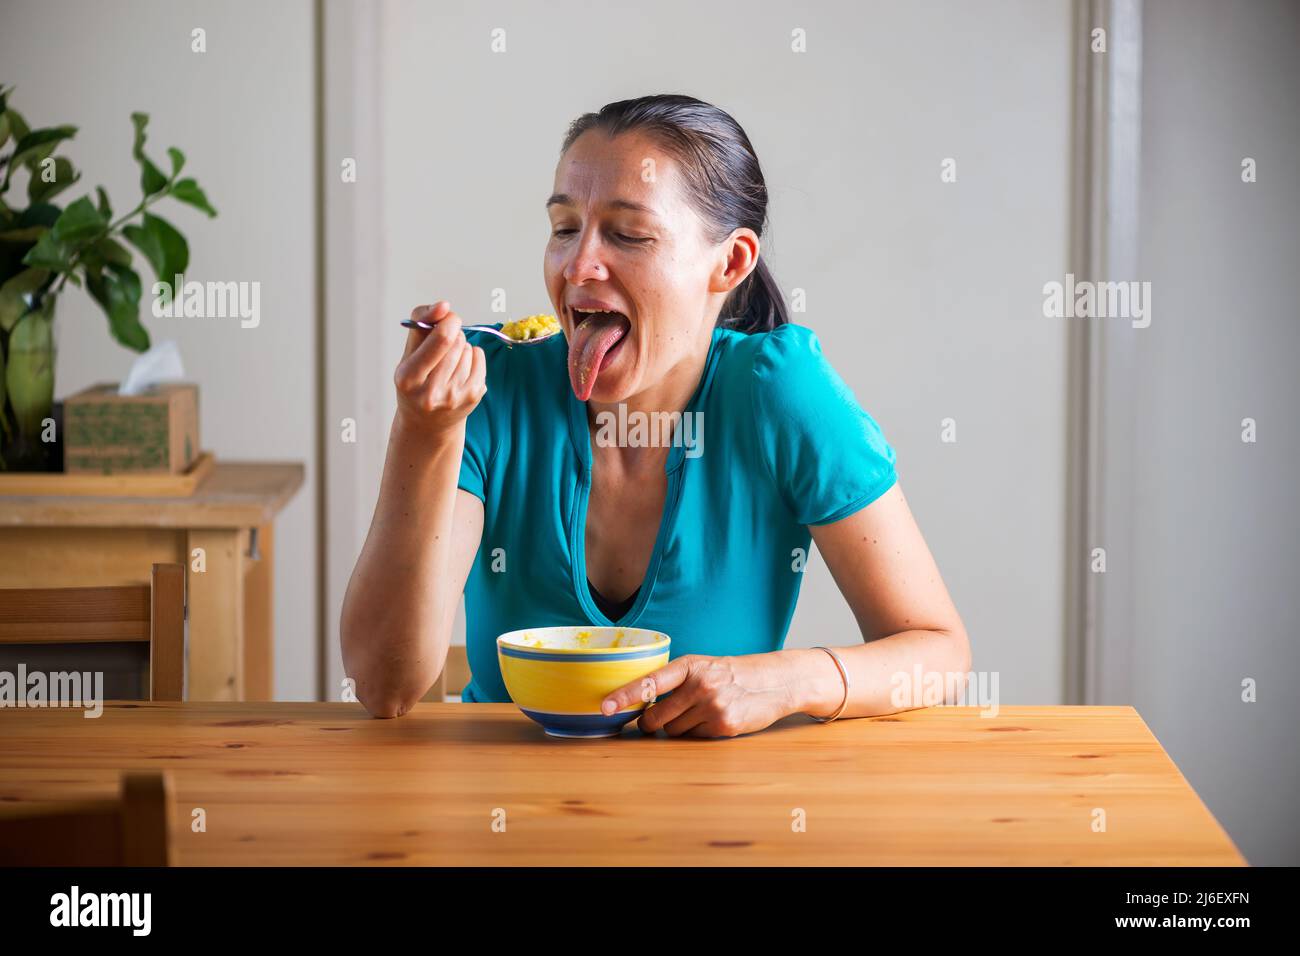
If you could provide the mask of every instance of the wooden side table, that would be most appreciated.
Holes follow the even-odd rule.
[[[188,699],[195,701],[270,701],[273,696],[273,519],[304,483],[304,465],[299,462],[219,462],[191,496],[150,498],[71,495],[0,495],[0,587],[106,586],[147,583],[153,562],[178,563],[186,567],[189,640]],[[202,549],[201,567],[194,549]]]

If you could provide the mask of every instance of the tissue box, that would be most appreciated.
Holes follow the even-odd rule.
[[[199,454],[197,383],[159,383],[137,395],[119,396],[117,384],[97,384],[64,400],[64,470],[68,473],[116,474],[121,473],[184,473]]]

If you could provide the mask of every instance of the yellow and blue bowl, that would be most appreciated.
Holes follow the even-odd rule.
[[[670,637],[660,632],[638,628],[565,626],[537,628],[509,632],[497,638],[500,671],[508,692],[523,713],[541,725],[548,735],[559,737],[605,737],[618,735],[625,725],[644,709],[647,702],[639,700],[634,706],[611,715],[601,713],[601,703],[609,693],[666,665],[669,659]]]

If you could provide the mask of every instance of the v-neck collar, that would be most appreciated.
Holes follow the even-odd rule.
[[[566,387],[570,438],[578,462],[569,527],[570,562],[572,567],[572,584],[577,601],[589,620],[600,626],[635,626],[652,596],[665,546],[671,532],[681,495],[683,466],[686,460],[684,443],[677,440],[682,424],[678,422],[665,464],[668,487],[652,554],[633,606],[617,623],[606,617],[596,605],[589,591],[585,554],[585,526],[592,480],[591,436],[587,419],[587,403],[577,399],[571,388]],[[700,379],[682,415],[697,412],[708,392],[717,365],[722,329],[715,329],[710,340],[709,350]]]

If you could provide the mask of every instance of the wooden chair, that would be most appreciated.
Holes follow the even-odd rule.
[[[66,644],[110,642],[143,642],[149,645],[149,700],[176,701],[184,700],[186,663],[185,628],[185,572],[181,564],[153,564],[150,584],[113,587],[32,589],[0,589],[0,644]]]
[[[470,680],[470,670],[467,659],[467,653],[464,645],[450,645],[448,652],[447,659],[441,674],[422,699],[425,702],[444,702],[448,695],[458,695]]]
[[[171,777],[166,771],[123,772],[119,798],[71,801],[34,805],[0,803],[0,866],[173,866],[174,855],[170,834],[173,799]]]

